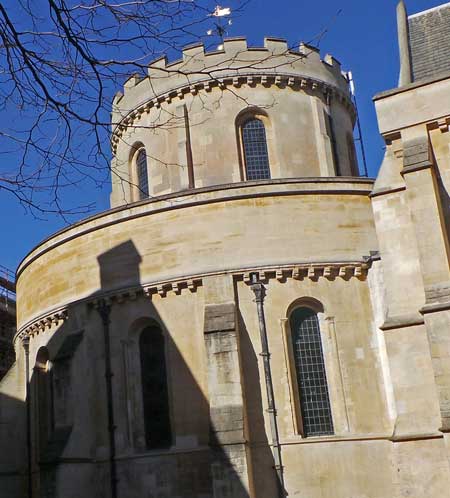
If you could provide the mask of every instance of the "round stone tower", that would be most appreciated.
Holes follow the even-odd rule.
[[[344,497],[365,495],[371,487],[383,488],[377,496],[392,496],[389,477],[380,481],[379,467],[389,460],[389,451],[377,435],[389,431],[389,412],[383,390],[368,278],[377,244],[369,196],[373,180],[358,177],[352,135],[355,112],[339,63],[330,56],[322,61],[317,50],[301,44],[299,51],[290,51],[284,41],[266,38],[264,49],[248,48],[244,39],[225,40],[223,52],[204,53],[202,45],[185,48],[182,60],[169,64],[163,58],[150,65],[148,78],[131,77],[114,101],[112,143],[114,155],[111,209],[70,226],[43,241],[26,256],[17,271],[18,331],[16,336],[17,368],[23,374],[28,367],[32,476],[36,493],[74,498],[85,496],[216,498],[269,498],[299,495]],[[315,364],[304,359],[301,331],[308,332],[307,348],[314,348]]]
[[[147,77],[132,76],[125,84],[123,93],[118,93],[114,101],[112,145],[114,155],[113,168],[115,172],[111,202],[113,207],[148,196],[155,196],[187,189],[226,184],[258,179],[278,179],[308,177],[358,176],[352,131],[355,115],[346,77],[338,61],[329,55],[322,62],[318,49],[302,44],[297,51],[290,50],[284,40],[265,38],[264,48],[248,48],[244,38],[224,40],[222,51],[205,53],[203,45],[195,45],[183,49],[183,59],[169,64],[165,57],[150,64]],[[245,126],[252,119],[265,135],[267,158],[263,169],[256,159],[250,164],[258,146],[245,144]],[[144,153],[147,165],[144,179],[138,171]],[[247,135],[259,134],[249,128]]]

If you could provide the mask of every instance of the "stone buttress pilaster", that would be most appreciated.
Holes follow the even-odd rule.
[[[246,451],[244,422],[245,410],[243,394],[243,381],[241,373],[241,366],[237,312],[234,300],[232,276],[211,277],[205,284],[204,336],[207,356],[207,371],[210,412],[210,442],[212,453],[212,466],[213,494],[214,498],[240,498],[249,497],[249,465]]]
[[[436,177],[438,175],[437,166],[434,162],[432,149],[426,127],[419,128],[423,132],[419,136],[416,128],[414,137],[409,137],[407,132],[402,132],[403,146],[403,161],[404,167],[402,173],[406,187],[407,198],[416,235],[419,258],[425,293],[425,306],[420,310],[424,317],[429,342],[435,381],[438,394],[441,418],[441,431],[450,432],[450,283],[449,244]]]

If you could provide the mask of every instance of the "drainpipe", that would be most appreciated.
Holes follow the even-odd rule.
[[[112,380],[110,345],[110,318],[111,306],[102,299],[97,310],[101,317],[103,328],[105,355],[105,374],[107,401],[108,428],[110,452],[109,458],[110,476],[111,498],[117,498],[117,473],[116,466],[115,429],[113,403]]]
[[[189,117],[188,110],[185,104],[183,108],[184,112],[184,116],[186,139],[186,153],[187,163],[188,179],[188,183],[189,189],[195,188],[195,180],[194,173],[193,158],[191,142]]]
[[[32,459],[31,436],[30,396],[30,381],[29,374],[30,370],[29,365],[29,337],[27,336],[23,338],[22,343],[24,349],[25,357],[25,364],[26,386],[26,434],[27,456],[27,474],[28,494],[28,498],[33,498],[32,470]]]
[[[270,354],[268,344],[267,333],[265,321],[264,308],[265,286],[258,281],[258,275],[254,272],[251,276],[251,288],[255,295],[255,301],[257,310],[262,351],[260,355],[263,359],[265,382],[268,404],[267,412],[269,413],[272,441],[272,448],[278,488],[278,494],[279,498],[283,498],[286,496],[285,492],[283,471],[281,451],[276,415],[276,411],[272,377],[270,363]]]

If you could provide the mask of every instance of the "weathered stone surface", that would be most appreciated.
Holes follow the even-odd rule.
[[[205,333],[233,331],[237,328],[236,317],[236,309],[234,303],[229,304],[215,305],[207,305],[205,308],[205,325],[204,329]]]
[[[426,166],[431,166],[431,149],[428,136],[416,138],[403,142],[403,158],[404,170],[408,168],[415,167]]]
[[[450,315],[449,283],[450,279],[449,214],[450,169],[448,122],[450,115],[450,101],[447,97],[450,81],[446,76],[448,55],[450,8],[447,4],[409,17],[409,21],[414,83],[375,97],[380,129],[387,142],[387,151],[376,185],[383,187],[373,198],[373,206],[386,286],[385,293],[386,320],[383,326],[392,394],[396,415],[393,437],[394,444],[393,461],[398,470],[394,477],[394,493],[399,496],[445,495],[449,480],[448,467],[449,449],[445,434],[449,429],[450,370],[448,322]],[[431,477],[426,491],[418,472],[429,473]],[[442,49],[447,55],[446,61],[439,60]],[[429,440],[423,435],[427,432],[435,437]]]
[[[207,371],[210,412],[210,425],[211,437],[210,442],[213,460],[211,465],[213,485],[213,498],[240,497],[248,497],[249,477],[249,468],[245,446],[244,409],[243,386],[244,380],[241,376],[241,354],[239,348],[239,331],[237,325],[235,304],[206,304],[204,326],[207,361]]]
[[[277,498],[273,448],[279,444],[286,496],[317,498],[444,498],[450,488],[450,281],[448,231],[450,226],[449,79],[442,78],[409,85],[375,97],[380,129],[386,141],[386,154],[373,192],[372,180],[334,176],[354,174],[347,145],[353,117],[338,62],[330,56],[322,63],[317,49],[303,45],[298,53],[286,53],[287,43],[269,38],[263,51],[249,51],[243,39],[226,41],[224,53],[206,55],[199,45],[184,50],[183,61],[170,66],[162,58],[150,67],[150,78],[172,66],[174,75],[158,83],[159,111],[134,109],[155,96],[148,90],[148,79],[129,78],[124,96],[115,99],[115,113],[134,111],[139,127],[129,126],[117,148],[112,168],[133,181],[133,152],[143,144],[157,160],[150,164],[151,198],[129,205],[137,192],[114,183],[111,210],[71,226],[43,242],[26,257],[18,271],[18,336],[15,344],[18,361],[0,383],[0,497],[26,497],[25,356],[22,338],[29,338],[32,471],[35,496],[110,498],[112,462],[117,469],[117,498]],[[302,437],[302,398],[290,323],[290,312],[301,306],[311,307],[317,315],[335,434]],[[153,382],[143,374],[148,357],[141,358],[141,334],[158,328],[163,339],[168,399],[165,421],[170,423],[171,443],[157,449],[147,442],[146,425],[158,418],[144,416],[143,384]],[[244,182],[236,124],[249,112],[243,101],[263,107],[272,179]],[[187,90],[177,87],[166,95],[160,92],[183,77],[175,72],[184,64],[209,61],[223,77],[225,55],[256,56],[259,67],[241,79],[234,66],[228,79]],[[269,414],[259,321],[251,280],[256,276],[265,286],[264,312],[268,341],[278,437]],[[184,102],[189,109],[196,189],[183,190],[188,186]],[[261,59],[270,53],[293,64],[291,76],[263,66]],[[161,124],[165,112],[184,123],[147,134],[144,126]],[[106,371],[105,323],[109,333],[111,373]],[[104,305],[111,309],[109,320],[102,320],[98,310]],[[109,406],[105,381],[112,382],[112,402]],[[206,107],[214,109],[213,118],[204,120]],[[114,412],[114,426],[109,428],[108,409]],[[111,459],[111,433],[116,453]],[[311,80],[322,75],[324,84]],[[338,134],[332,137],[331,120]]]

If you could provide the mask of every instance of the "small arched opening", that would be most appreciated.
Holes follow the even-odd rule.
[[[289,320],[294,368],[296,376],[294,384],[298,392],[300,418],[299,429],[304,437],[330,435],[334,434],[334,430],[323,347],[318,315],[323,309],[320,303],[312,299],[308,299],[295,303],[290,307]]]
[[[262,180],[271,178],[269,151],[266,129],[268,122],[268,116],[259,109],[250,108],[239,114],[236,120],[236,127],[239,143],[239,154],[243,176],[247,180]]]
[[[163,332],[158,324],[151,324],[144,327],[139,336],[139,349],[141,369],[141,381],[143,405],[145,440],[147,449],[157,449],[170,447],[172,443],[172,431],[171,427],[166,359],[166,346]]]

